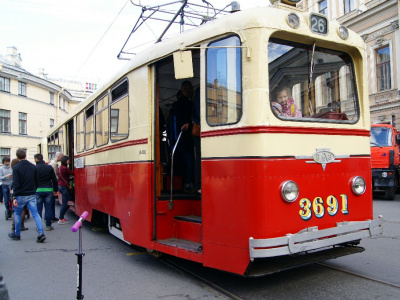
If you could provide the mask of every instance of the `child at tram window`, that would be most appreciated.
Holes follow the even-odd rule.
[[[299,109],[295,103],[294,104],[294,100],[291,96],[290,93],[289,88],[285,87],[281,87],[283,88],[278,89],[275,95],[276,95],[276,101],[281,105],[282,109],[282,116],[289,117],[293,117],[300,118],[303,116],[302,115]]]

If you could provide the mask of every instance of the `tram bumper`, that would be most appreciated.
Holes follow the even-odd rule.
[[[337,223],[336,227],[318,230],[318,227],[313,227],[307,228],[295,234],[289,234],[282,237],[267,239],[255,239],[250,237],[249,241],[250,255],[251,262],[256,258],[264,258],[296,254],[300,253],[348,243],[354,241],[364,238],[382,234],[383,230],[383,217],[380,215],[378,219],[358,222],[345,222]]]

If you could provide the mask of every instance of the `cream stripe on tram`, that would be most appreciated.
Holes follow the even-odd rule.
[[[369,137],[363,136],[320,135],[316,134],[292,134],[270,133],[263,133],[259,134],[243,134],[222,136],[208,137],[202,140],[202,158],[229,157],[267,157],[310,156],[318,149],[323,148],[328,148],[336,155],[370,155],[370,142]]]

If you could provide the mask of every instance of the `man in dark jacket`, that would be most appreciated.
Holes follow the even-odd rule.
[[[192,114],[193,100],[194,92],[192,83],[189,81],[184,81],[181,85],[181,94],[177,94],[178,99],[173,106],[170,113],[170,119],[177,137],[182,130],[182,135],[176,149],[176,156],[177,158],[181,157],[185,168],[184,185],[184,191],[190,193],[194,192],[193,178],[194,174],[194,159],[193,144],[191,132],[192,128],[192,122],[191,118]]]
[[[15,221],[15,231],[7,235],[14,240],[20,240],[21,228],[21,217],[22,211],[26,205],[31,213],[31,214],[35,221],[39,234],[36,242],[41,243],[46,239],[43,229],[42,221],[37,211],[36,197],[35,196],[36,190],[39,184],[38,173],[35,165],[26,160],[26,151],[20,148],[16,152],[16,156],[20,161],[13,169],[13,205],[15,209],[14,217]]]
[[[51,226],[52,220],[52,208],[53,196],[57,195],[58,190],[57,179],[55,175],[53,167],[49,165],[44,162],[42,154],[35,154],[34,157],[38,174],[39,180],[39,185],[36,191],[36,198],[38,214],[42,219],[43,204],[45,208],[46,232],[55,229]]]

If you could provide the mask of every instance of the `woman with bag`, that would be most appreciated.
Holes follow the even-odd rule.
[[[58,181],[58,189],[62,196],[62,206],[61,204],[59,219],[58,224],[67,224],[68,222],[69,221],[65,220],[64,216],[68,209],[68,201],[70,201],[71,200],[70,189],[72,189],[72,185],[70,184],[70,180],[69,180],[71,175],[75,175],[73,174],[75,173],[68,168],[68,164],[70,163],[69,158],[68,156],[63,156],[61,160],[61,166],[57,169]]]

